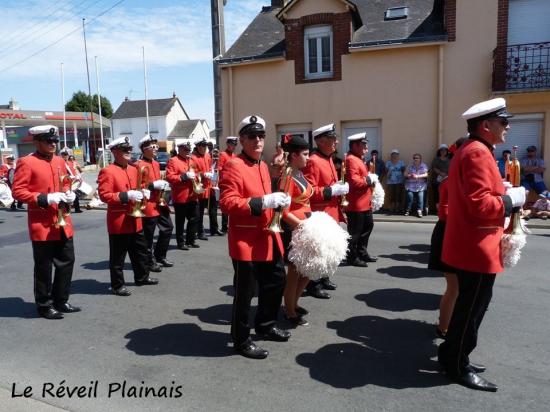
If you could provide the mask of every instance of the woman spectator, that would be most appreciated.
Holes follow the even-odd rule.
[[[390,156],[390,160],[387,161],[385,166],[387,173],[387,179],[386,183],[388,187],[390,207],[391,207],[391,212],[396,213],[400,213],[401,211],[403,196],[404,184],[403,186],[404,178],[405,164],[399,157],[399,150],[393,149]]]
[[[367,163],[367,166],[370,172],[378,175],[380,182],[386,173],[386,170],[385,165],[382,159],[380,159],[378,155],[379,155],[378,150],[377,151],[376,149],[371,151],[371,155],[370,159]]]
[[[439,206],[439,186],[442,181],[447,177],[449,168],[448,146],[445,144],[441,144],[433,161],[431,169],[432,187],[434,195],[434,201],[437,211]]]
[[[418,153],[413,154],[413,163],[409,164],[405,172],[405,187],[407,194],[407,206],[405,216],[408,216],[411,212],[414,198],[416,197],[417,211],[416,215],[421,219],[424,206],[424,196],[427,186],[428,172],[429,170],[426,164],[422,162],[422,156]]]

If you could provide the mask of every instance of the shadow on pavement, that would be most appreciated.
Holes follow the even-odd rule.
[[[108,259],[103,261],[93,262],[87,262],[82,264],[81,267],[85,269],[92,270],[109,270],[109,263]],[[132,270],[132,267],[130,262],[125,262],[124,265],[124,269],[122,270]]]
[[[188,315],[197,317],[201,322],[206,323],[217,325],[231,325],[232,308],[232,304],[221,304],[219,305],[215,305],[208,308],[200,309],[202,308],[192,309],[186,309],[182,312]]]
[[[429,252],[430,250],[430,245],[428,244],[412,244],[408,245],[400,245],[399,248],[402,249],[413,251],[422,252]]]
[[[219,290],[226,293],[229,296],[234,296],[234,289],[233,285],[228,285],[224,286],[221,286]]]
[[[30,319],[39,317],[37,313],[35,303],[25,302],[22,298],[16,297],[10,297],[8,298],[0,298],[0,317],[10,318],[9,317],[17,318]]]
[[[138,329],[127,334],[125,338],[130,340],[125,347],[139,355],[146,356],[168,355],[210,357],[223,357],[233,355],[232,349],[227,346],[229,337],[229,333],[224,333],[212,331],[203,331],[197,324],[183,323],[178,324],[168,324],[150,329]]]
[[[385,268],[378,268],[376,272],[387,274],[393,277],[403,278],[408,279],[412,279],[428,277],[442,277],[442,274],[428,269],[411,266],[392,266]]]
[[[429,359],[437,353],[433,338],[434,326],[420,321],[404,319],[387,319],[375,316],[360,316],[341,321],[327,322],[328,327],[335,330],[339,336],[358,342],[325,345],[314,353],[304,353],[297,356],[296,360],[299,365],[309,368],[311,378],[336,388],[349,389],[371,385],[397,389],[443,386],[449,383],[445,377],[437,373],[437,363]]]
[[[429,260],[429,253],[408,254],[402,253],[395,253],[393,254],[385,254],[379,255],[379,257],[386,258],[401,262],[413,262],[423,264],[427,264]]]
[[[378,309],[399,312],[418,309],[419,310],[438,310],[441,296],[435,294],[427,293],[412,292],[408,290],[396,288],[390,289],[380,289],[367,294],[361,294],[354,296],[358,300],[364,302],[370,307]]]
[[[71,294],[106,295],[111,293],[109,289],[110,287],[110,282],[100,282],[94,279],[78,279],[72,281],[71,286]]]

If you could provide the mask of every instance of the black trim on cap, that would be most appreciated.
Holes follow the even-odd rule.
[[[252,216],[261,216],[262,214],[262,206],[263,202],[262,201],[262,197],[258,197],[254,198],[251,198],[249,202],[249,206],[251,211]]]

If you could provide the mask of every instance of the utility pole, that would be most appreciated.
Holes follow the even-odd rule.
[[[214,98],[215,108],[215,131],[216,143],[219,144],[223,127],[222,118],[222,103],[221,80],[221,70],[218,63],[219,58],[225,51],[225,42],[224,25],[223,8],[227,2],[227,0],[211,0],[212,41],[213,57]]]
[[[92,125],[92,132],[94,135],[94,143],[95,141],[95,129],[94,124],[92,102],[91,89],[89,69],[88,58],[86,37],[85,24],[85,18],[82,19],[83,32],[85,55],[86,67],[88,88],[89,94],[89,113],[91,117]],[[90,163],[90,130],[88,120],[86,120],[87,130],[86,153],[86,161]]]

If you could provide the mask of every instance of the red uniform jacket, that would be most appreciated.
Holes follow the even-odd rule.
[[[500,174],[490,149],[480,141],[469,139],[460,148],[455,155],[450,166],[448,181],[449,206],[442,255],[442,260],[453,267],[468,271],[484,273],[495,273],[503,271],[500,243],[503,231],[505,208],[502,196],[505,192]]]
[[[98,177],[98,192],[101,200],[108,204],[107,215],[107,228],[109,234],[126,234],[138,232],[142,230],[142,219],[133,217],[129,215],[134,206],[134,202],[129,202],[127,196],[128,190],[136,190],[138,178],[138,169],[131,165],[124,167],[114,163],[101,170]]]
[[[347,207],[347,211],[354,212],[363,212],[371,209],[371,202],[373,189],[372,186],[367,183],[368,170],[362,159],[351,153],[346,156],[346,182],[348,182],[350,190],[347,197],[349,204]]]
[[[283,256],[283,246],[280,235],[269,232],[267,228],[273,217],[273,209],[262,209],[262,196],[271,193],[271,182],[267,165],[263,162],[257,163],[245,155],[241,154],[225,164],[223,177],[220,182],[221,195],[220,200],[221,211],[229,216],[228,236],[229,254],[232,259],[246,261],[257,261],[264,262],[273,260],[273,248],[278,247]]]
[[[61,240],[61,231],[68,238],[73,237],[73,227],[70,215],[65,218],[67,225],[63,227],[56,227],[58,211],[58,205],[47,205],[47,193],[66,192],[70,187],[69,182],[65,181],[63,187],[60,187],[59,175],[67,175],[65,162],[61,157],[53,156],[50,160],[37,153],[19,158],[12,188],[12,194],[14,198],[28,204],[28,224],[31,241],[48,241]]]
[[[181,204],[192,201],[197,200],[197,196],[193,191],[193,187],[192,180],[186,179],[184,174],[188,172],[190,167],[190,158],[184,158],[178,155],[171,158],[168,162],[166,169],[166,180],[170,183],[172,191],[172,199],[173,203]]]
[[[218,161],[218,166],[217,166],[220,179],[223,171],[224,165],[231,159],[236,157],[236,155],[234,152],[230,153],[226,151],[222,151],[224,152],[220,152],[220,155]]]
[[[301,220],[308,218],[311,213],[310,199],[313,195],[313,188],[305,178],[303,178],[306,184],[305,187],[300,178],[292,176],[288,195],[289,194],[291,197],[291,206],[283,211],[283,218],[292,213],[297,218]]]
[[[446,221],[448,214],[448,179],[446,178],[439,184],[439,203],[438,216],[439,220]]]
[[[344,222],[345,219],[339,205],[340,201],[340,197],[331,197],[330,186],[338,181],[337,173],[331,157],[327,157],[319,152],[314,152],[310,157],[303,173],[305,177],[313,187],[313,195],[310,200],[312,211],[323,211],[327,213],[338,222]]]
[[[0,165],[0,179],[7,178],[10,168],[7,164],[4,164]]]
[[[212,172],[211,166],[212,162],[210,155],[206,153],[202,156],[195,152],[191,155],[191,162],[194,168],[195,173],[202,175],[204,173],[208,172]],[[199,199],[208,199],[210,194],[210,189],[212,185],[211,180],[203,177],[201,179],[203,186],[205,190],[201,195],[198,195]]]
[[[152,189],[149,185],[156,180],[161,180],[160,171],[160,166],[158,162],[154,160],[149,161],[145,159],[142,159],[135,163],[135,166],[139,169],[145,166],[146,170],[146,174],[147,178],[144,187],[145,187],[151,190],[151,195],[149,200],[147,201],[145,209],[143,211],[146,217],[155,217],[160,215],[160,207],[158,203],[159,201],[160,191]]]

